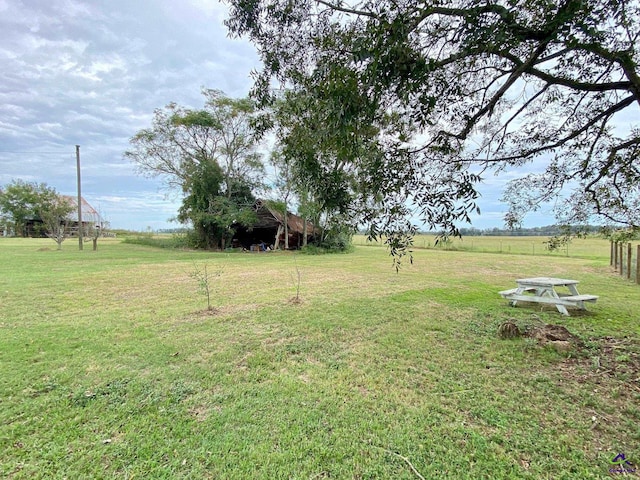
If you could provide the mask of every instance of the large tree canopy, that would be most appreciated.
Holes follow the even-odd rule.
[[[223,247],[233,234],[229,227],[233,223],[245,223],[250,221],[255,191],[261,189],[264,172],[264,166],[257,150],[259,136],[253,125],[254,103],[247,99],[233,99],[216,90],[204,90],[205,106],[200,110],[188,109],[173,103],[162,109],[156,110],[151,127],[140,131],[129,140],[132,148],[123,154],[134,163],[141,174],[152,177],[162,177],[169,188],[177,188],[182,191],[183,201],[177,219],[183,223],[192,223],[195,232],[194,245],[207,248]]]
[[[640,130],[637,124],[640,102],[640,75],[638,69],[640,6],[636,0],[453,0],[431,1],[399,0],[226,0],[230,5],[229,31],[238,36],[246,35],[258,47],[264,67],[257,75],[253,95],[266,105],[279,96],[288,98],[289,110],[280,133],[284,147],[297,155],[298,167],[319,187],[317,192],[346,212],[370,221],[373,233],[397,230],[399,217],[408,215],[412,204],[427,224],[455,233],[457,224],[477,208],[477,185],[482,174],[512,170],[532,162],[537,172],[514,181],[506,195],[511,207],[506,221],[516,225],[526,212],[562,195],[557,217],[563,224],[595,219],[634,226],[640,225]]]
[[[222,91],[206,89],[202,91],[206,104],[202,110],[189,109],[173,103],[155,111],[151,127],[141,130],[130,139],[131,148],[123,155],[134,163],[139,173],[146,176],[163,178],[169,188],[183,189],[188,186],[194,174],[202,171],[200,163],[215,163],[222,169],[223,181],[222,194],[230,198],[248,184],[253,188],[259,188],[265,169],[256,150],[260,140],[251,122],[254,112],[254,104],[251,100],[229,98]]]

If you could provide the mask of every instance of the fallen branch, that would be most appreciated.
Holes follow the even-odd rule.
[[[373,446],[382,450],[385,452],[398,457],[404,461],[411,469],[416,476],[421,480],[425,480],[425,479],[420,473],[413,465],[408,458],[396,452],[374,445]]]

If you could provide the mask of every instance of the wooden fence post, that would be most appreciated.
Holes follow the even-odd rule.
[[[620,275],[623,275],[624,263],[624,258],[623,253],[624,255],[623,246],[623,242],[620,242],[619,247],[619,256],[620,262],[619,267]]]
[[[640,285],[640,245],[637,246],[636,263],[636,283]]]
[[[614,254],[614,265],[613,263],[614,269],[618,270],[617,269],[618,265],[618,242],[616,241],[613,246]]]
[[[610,266],[613,266],[614,256],[614,244],[613,240],[610,240]]]
[[[627,279],[630,279],[631,277],[632,254],[632,244],[628,242],[627,247]]]

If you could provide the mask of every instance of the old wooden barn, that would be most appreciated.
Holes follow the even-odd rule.
[[[237,225],[232,225],[236,232],[232,244],[235,248],[241,247],[249,250],[255,250],[268,248],[273,249],[284,248],[285,242],[285,219],[283,214],[272,207],[268,201],[258,200],[253,207],[256,213],[257,219],[255,223],[248,227]],[[308,242],[313,241],[317,231],[312,223],[306,222],[303,218],[287,211],[286,220],[289,240],[288,244],[290,249],[300,248]]]
[[[95,228],[103,228],[103,221],[98,211],[92,206],[82,196],[81,200],[83,233]],[[67,217],[67,223],[70,236],[77,236],[79,224],[78,217],[78,208],[77,197],[66,195],[60,196],[74,209]],[[29,237],[47,237],[44,229],[42,220],[38,218],[29,218],[25,223],[25,235]]]

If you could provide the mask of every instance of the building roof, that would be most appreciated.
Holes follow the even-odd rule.
[[[81,197],[82,219],[83,223],[92,223],[101,224],[101,217],[97,210],[88,203],[84,197]],[[62,197],[68,204],[75,209],[68,215],[68,220],[77,222],[78,218],[77,197],[68,195],[62,195]]]
[[[284,226],[284,217],[282,213],[274,209],[270,206],[268,201],[257,200],[255,206],[256,213],[258,214],[258,223],[254,226],[260,228],[276,226],[279,224]],[[287,223],[289,232],[294,233],[303,234],[305,220],[301,217],[287,211]],[[314,225],[307,221],[307,234],[311,236],[314,232]]]

